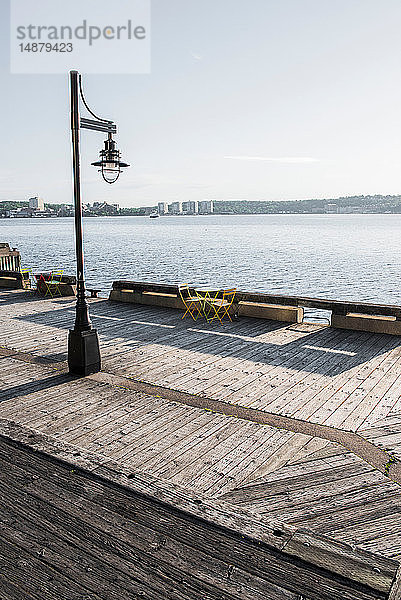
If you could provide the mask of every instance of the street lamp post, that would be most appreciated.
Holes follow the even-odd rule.
[[[76,71],[70,71],[70,93],[73,179],[75,218],[75,235],[77,270],[77,291],[76,314],[74,329],[69,331],[68,346],[68,364],[70,374],[83,376],[100,371],[101,367],[101,360],[98,333],[92,326],[89,315],[89,309],[85,294],[82,223],[82,209],[80,175],[80,159],[79,132],[80,128],[104,132],[109,135],[105,143],[105,149],[100,151],[100,161],[91,164],[100,167],[104,179],[109,183],[115,183],[123,167],[130,166],[120,161],[120,153],[117,149],[112,136],[116,131],[116,125],[111,121],[99,118],[89,109],[83,94],[81,82],[81,75]],[[88,111],[95,119],[80,118],[80,98]]]

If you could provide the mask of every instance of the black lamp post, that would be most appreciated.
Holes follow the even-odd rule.
[[[70,374],[79,375],[86,375],[100,371],[101,367],[101,360],[97,330],[92,328],[85,292],[83,252],[81,187],[80,182],[80,164],[79,129],[84,128],[107,133],[108,137],[105,143],[105,149],[100,152],[100,161],[91,164],[100,166],[103,177],[108,183],[115,183],[123,167],[130,166],[120,161],[120,153],[117,149],[112,136],[116,131],[116,126],[112,121],[101,119],[94,114],[89,108],[83,94],[81,82],[81,75],[76,71],[70,71],[70,80],[71,122],[75,217],[75,233],[77,268],[77,294],[75,328],[69,331],[68,346],[68,364]],[[95,119],[80,118],[79,103],[80,98],[88,111]]]

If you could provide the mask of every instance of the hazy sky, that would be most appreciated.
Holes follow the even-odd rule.
[[[96,159],[103,140],[102,133],[82,132],[83,201],[105,200],[127,206],[151,205],[159,201],[242,198],[276,200],[363,194],[401,194],[401,0],[152,0],[152,72],[148,75],[89,75],[84,78],[86,96],[97,114],[116,120],[119,131],[117,138],[125,160],[133,164],[113,187],[102,182],[91,162]],[[1,0],[1,113],[3,117],[1,154],[0,199],[24,199],[38,192],[48,202],[70,202],[72,198],[67,75],[11,75],[9,71],[9,1]]]

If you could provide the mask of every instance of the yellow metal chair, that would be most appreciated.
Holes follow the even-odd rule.
[[[22,275],[23,279],[23,286],[25,290],[30,291],[34,291],[35,289],[35,280],[33,275],[32,268],[26,267],[20,267],[20,271]]]
[[[201,299],[196,296],[192,294],[188,284],[180,285],[179,284],[178,288],[181,299],[186,309],[182,317],[182,319],[189,313],[193,320],[196,321],[199,316],[202,316],[202,303]]]
[[[46,290],[45,297],[48,293],[52,297],[58,295],[63,296],[60,289],[60,285],[62,282],[63,270],[59,270],[57,271],[52,271],[49,279],[45,280]]]
[[[211,323],[214,319],[218,319],[221,324],[223,319],[226,315],[231,322],[232,320],[229,312],[235,298],[236,292],[236,287],[231,289],[225,289],[221,290],[221,298],[216,298],[206,302],[210,308],[209,312],[207,316],[207,321]],[[211,314],[211,318],[208,316]]]

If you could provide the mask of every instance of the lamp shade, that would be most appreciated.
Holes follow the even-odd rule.
[[[116,143],[112,138],[112,134],[109,132],[108,137],[104,142],[104,148],[100,152],[100,160],[90,163],[94,166],[100,167],[99,170],[102,174],[103,179],[110,184],[114,183],[118,178],[121,172],[122,168],[129,167],[129,164],[121,161],[121,153],[116,147]]]

